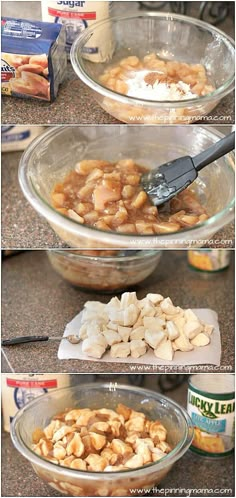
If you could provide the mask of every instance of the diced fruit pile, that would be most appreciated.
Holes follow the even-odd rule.
[[[104,471],[109,472],[133,469],[152,463],[164,457],[173,449],[167,441],[167,430],[159,420],[152,421],[147,418],[144,413],[136,411],[120,403],[115,410],[103,408],[95,410],[87,408],[78,408],[69,410],[54,416],[48,426],[43,429],[38,428],[33,432],[33,450],[39,455],[56,464],[78,470],[98,472]]]
[[[196,347],[205,346],[210,343],[210,337],[214,329],[212,325],[202,322],[191,309],[184,310],[178,306],[174,305],[169,297],[165,298],[159,294],[148,294],[143,300],[138,300],[135,292],[122,294],[121,299],[114,297],[106,304],[99,302],[88,301],[85,305],[82,316],[82,323],[79,333],[82,343],[82,351],[91,357],[100,358],[108,351],[112,358],[138,358],[144,355],[151,349],[156,357],[163,360],[172,361],[176,350],[186,352],[191,351]]]

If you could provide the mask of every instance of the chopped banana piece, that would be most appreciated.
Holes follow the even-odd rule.
[[[143,440],[139,439],[139,443],[135,445],[135,452],[138,454],[142,456],[144,465],[151,462],[152,461],[152,457],[151,452],[148,446]]]
[[[171,361],[173,358],[174,353],[171,342],[168,338],[168,340],[163,340],[159,345],[154,351],[155,356],[161,359]]]
[[[179,337],[179,332],[174,322],[172,321],[168,321],[166,324],[166,328],[168,336],[168,338],[172,341]]]
[[[204,331],[206,334],[210,336],[212,333],[214,329],[214,326],[213,325],[205,324],[204,327]]]
[[[184,334],[184,332],[185,318],[180,316],[176,318],[174,316],[172,320],[174,322],[180,334]]]
[[[79,337],[82,341],[83,340],[87,338],[87,327],[89,322],[84,322],[80,328],[79,331]]]
[[[130,292],[132,293],[127,292],[122,294],[120,302],[121,309],[126,309],[129,305],[133,304],[137,306],[138,304],[138,300],[136,294],[136,292]]]
[[[118,332],[121,337],[123,342],[128,342],[128,341],[130,337],[130,333],[132,332],[132,328],[126,327],[125,327],[118,325]]]
[[[91,337],[95,335],[99,335],[101,332],[102,328],[104,325],[100,322],[96,320],[92,320],[88,323],[87,328],[87,337]]]
[[[164,452],[158,448],[153,448],[152,451],[152,459],[153,461],[157,461],[161,459],[167,455]]]
[[[143,326],[143,317],[140,315],[142,314],[140,314],[137,320],[133,326],[133,328],[132,326],[133,330],[140,327],[141,326]]]
[[[108,317],[105,312],[102,311],[100,312],[95,309],[85,308],[83,311],[81,321],[83,323],[87,321],[90,322],[93,320],[97,320],[99,315],[99,322],[103,323],[107,323],[108,321]]]
[[[87,301],[84,306],[84,308],[89,309],[93,310],[91,311],[96,311],[98,313],[104,312],[106,304],[105,306],[105,304],[98,301]]]
[[[176,310],[178,314],[178,316],[184,316],[185,311],[181,308],[178,306],[177,305]]]
[[[143,321],[145,329],[147,329],[154,332],[162,330],[165,325],[165,321],[162,318],[158,317],[144,317]]]
[[[201,333],[196,336],[193,340],[192,338],[191,344],[198,347],[203,346],[205,346],[209,344],[210,343],[210,339],[208,335],[204,333]]]
[[[146,297],[139,301],[139,308],[142,309],[142,308],[151,306],[154,303],[149,299],[147,297],[146,295]]]
[[[171,446],[165,441],[159,441],[161,442],[157,444],[157,448],[158,448],[165,453],[169,453],[171,450]]]
[[[158,437],[158,440],[161,441],[165,441],[167,436],[167,431],[165,427],[159,422],[161,421],[151,421],[149,428],[149,433],[151,438],[155,439],[155,437]]]
[[[155,309],[155,307],[153,305],[149,306],[151,305],[147,306],[146,306],[141,309],[141,316],[144,317],[154,317],[156,312]]]
[[[109,323],[108,321],[107,328],[110,329],[111,329],[115,331],[118,331],[118,324],[114,323],[110,321]]]
[[[158,294],[148,293],[146,297],[154,304],[156,305],[160,303],[160,302],[164,300],[164,297],[162,295]]]
[[[105,329],[107,330],[103,331],[103,334],[106,340],[108,345],[111,346],[114,344],[119,343],[123,340],[122,339],[119,333],[113,330]]]
[[[174,352],[180,350],[180,349],[175,343],[175,341],[172,341],[172,345]]]
[[[89,454],[85,460],[85,461],[88,465],[88,470],[96,472],[100,472],[104,470],[107,465],[107,460],[99,455],[97,454]]]
[[[111,308],[119,310],[121,309],[120,302],[117,296],[116,296],[112,298],[106,306],[105,304],[105,310],[109,310],[107,309]]]
[[[141,439],[136,437],[135,442],[135,447],[137,447],[140,443],[141,442],[143,443],[151,450],[155,447],[154,443],[151,437],[141,438]],[[149,431],[150,430],[146,431],[149,432]]]
[[[132,340],[130,343],[131,356],[134,358],[138,358],[146,353],[147,347],[145,341],[138,339],[136,340]]]
[[[124,325],[124,311],[117,310],[116,308],[109,308],[108,313],[109,320],[113,322],[111,323],[115,323],[118,325]]]
[[[123,465],[116,465],[118,466],[112,465],[107,465],[109,466],[105,467],[104,471],[107,472],[114,472],[119,471],[124,469]],[[113,496],[115,496],[114,494]]]
[[[105,338],[101,335],[95,335],[91,337],[84,340],[82,344],[82,351],[92,357],[97,358],[101,358],[105,352],[107,347],[107,342]]]
[[[130,326],[134,325],[138,318],[140,312],[137,306],[133,304],[130,304],[124,311],[124,321],[123,325],[126,326]]]
[[[119,439],[116,439],[114,438],[111,443],[109,447],[112,452],[118,455],[129,455],[133,454],[133,451],[130,445]]]
[[[184,311],[184,315],[187,321],[199,321],[199,320],[197,316],[191,309],[188,309]]]
[[[144,465],[144,463],[142,455],[138,454],[137,454],[132,457],[124,464],[125,468],[128,468],[133,469],[131,468],[136,468],[140,467]]]
[[[145,335],[145,327],[143,326],[139,326],[141,327],[135,328],[135,329],[131,331],[130,336],[130,340],[144,339]]]
[[[177,318],[177,320],[182,316],[184,315],[179,312],[175,314],[166,314],[160,315],[166,318],[164,319],[168,322],[169,321],[175,321]]]
[[[125,358],[129,356],[130,354],[130,343],[120,343],[118,344],[114,344],[111,348],[110,353],[111,351],[111,357],[114,358]]]
[[[164,331],[160,330],[161,331],[156,331],[146,330],[145,333],[145,339],[148,345],[152,347],[154,349],[158,348],[157,347],[166,336]]]
[[[192,350],[193,348],[193,346],[189,340],[185,335],[185,334],[180,332],[180,336],[176,339],[175,339],[174,343],[177,348],[178,349],[183,352],[187,352]]]
[[[169,297],[165,299],[160,303],[160,306],[163,312],[170,315],[174,315],[177,314],[178,311],[174,305],[173,307],[173,304],[170,298]]]
[[[183,329],[185,334],[190,340],[193,339],[194,339],[194,337],[201,333],[203,328],[200,322],[198,321],[187,321],[187,323],[185,323]]]

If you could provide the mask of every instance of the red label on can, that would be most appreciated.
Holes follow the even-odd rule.
[[[33,388],[57,388],[57,381],[56,379],[46,380],[19,380],[7,378],[6,381],[8,387],[12,387]]]
[[[11,79],[15,77],[15,68],[8,63],[8,62],[3,59],[1,59],[1,82],[7,82],[11,80]]]
[[[14,73],[6,72],[1,72],[1,82],[8,82],[15,76]]]
[[[49,7],[48,10],[48,14],[55,17],[60,17],[70,19],[77,19],[92,20],[96,20],[96,12],[76,12],[64,11],[56,9]]]

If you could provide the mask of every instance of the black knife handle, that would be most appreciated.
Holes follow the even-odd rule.
[[[1,345],[3,346],[7,346],[20,344],[34,342],[47,341],[49,340],[49,336],[21,336],[23,337],[18,337],[11,339],[4,339],[1,341]]]

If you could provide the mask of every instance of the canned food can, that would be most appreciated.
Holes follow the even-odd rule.
[[[218,272],[227,268],[230,264],[231,252],[230,250],[223,249],[202,249],[198,250],[188,250],[188,262],[190,266],[196,270],[200,271],[209,272]]]
[[[54,1],[41,0],[42,12],[42,17],[43,21],[56,23],[64,26],[66,33],[66,51],[68,55],[70,59],[70,50],[74,40],[88,28],[91,28],[95,22],[101,21],[109,18],[111,3],[108,1]],[[111,52],[112,42],[112,36],[111,25],[108,23],[100,27],[99,31],[94,32],[88,40],[83,48],[83,57],[94,62],[103,62],[108,59]]]
[[[2,374],[2,400],[3,426],[5,431],[10,432],[10,424],[19,409],[20,409],[33,399],[51,390],[54,390],[58,388],[66,387],[70,385],[70,374],[12,374]]]
[[[232,453],[234,449],[235,403],[234,374],[197,374],[190,377],[189,383],[188,394],[187,410],[192,420],[194,427],[194,437],[190,449],[194,452],[205,457],[225,457]]]

